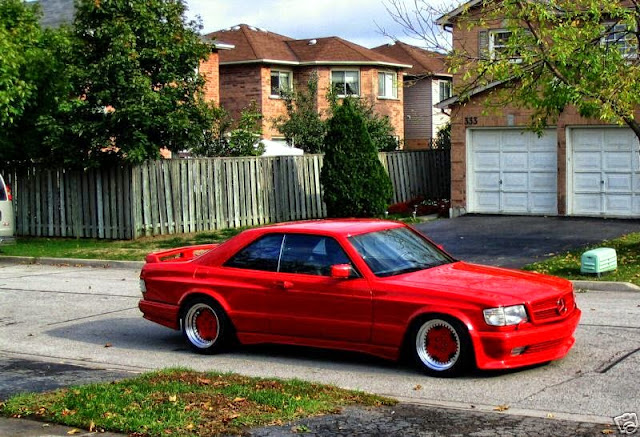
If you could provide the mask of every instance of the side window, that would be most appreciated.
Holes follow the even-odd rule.
[[[1,176],[0,178],[0,201],[6,201],[7,199],[7,195],[4,182]]]
[[[283,234],[272,234],[263,237],[241,250],[228,260],[224,265],[228,267],[276,272],[278,268],[278,261],[280,254],[283,238]]]
[[[321,236],[300,234],[288,234],[285,238],[282,256],[280,266],[280,272],[305,274],[325,276],[329,276],[331,271],[331,266],[337,264],[351,264],[350,260],[346,254],[337,242],[333,238]]]

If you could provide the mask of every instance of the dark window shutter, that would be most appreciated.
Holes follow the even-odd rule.
[[[478,57],[481,59],[489,59],[489,32],[486,30],[480,30],[478,33]]]

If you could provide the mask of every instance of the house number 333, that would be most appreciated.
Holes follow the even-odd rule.
[[[472,116],[474,117],[466,117],[464,118],[464,122],[465,126],[477,125],[478,123],[478,117]]]

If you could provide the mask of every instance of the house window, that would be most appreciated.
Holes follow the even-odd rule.
[[[603,45],[607,48],[617,48],[622,56],[627,57],[637,57],[638,53],[638,47],[635,32],[631,30],[624,24],[620,24],[608,23],[603,40]]]
[[[390,72],[378,72],[378,97],[383,98],[397,98],[397,74]]]
[[[489,50],[491,59],[504,59],[509,57],[511,62],[522,62],[517,53],[509,55],[509,40],[513,32],[506,30],[491,30],[489,33]]]
[[[442,101],[447,99],[451,97],[451,81],[447,80],[440,80],[439,83],[439,101]]]
[[[272,97],[280,97],[284,93],[291,91],[292,87],[292,79],[291,81],[292,72],[289,71],[271,70],[271,90],[270,92]]]
[[[360,84],[360,72],[357,70],[335,70],[331,72],[331,81],[332,85],[337,91],[339,97],[343,97],[351,95],[359,96]]]

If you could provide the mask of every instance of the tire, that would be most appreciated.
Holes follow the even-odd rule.
[[[456,376],[469,369],[473,352],[467,331],[459,321],[445,316],[439,316],[421,320],[415,327],[409,344],[413,353],[414,360],[420,369],[431,376],[448,377]]]
[[[211,299],[203,297],[199,297],[189,301],[185,306],[182,312],[181,319],[182,329],[183,335],[193,350],[199,353],[208,354],[212,354],[221,351],[227,340],[229,328],[228,318],[222,309],[216,302]]]

